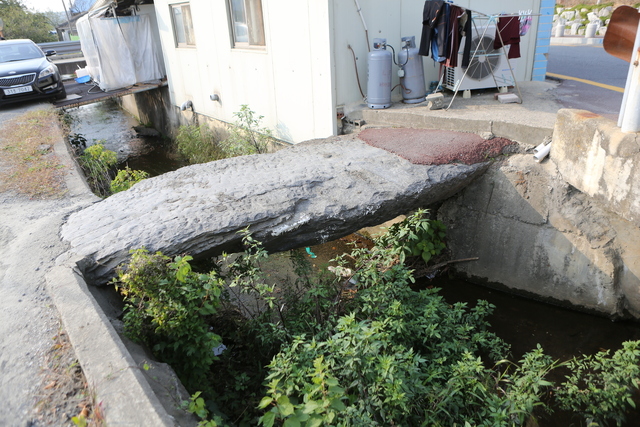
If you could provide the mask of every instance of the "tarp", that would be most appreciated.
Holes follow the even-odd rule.
[[[163,78],[166,74],[160,53],[152,36],[151,19],[147,14],[109,18],[88,15],[77,21],[77,27],[81,43],[81,47],[87,63],[87,71],[103,91],[110,91],[127,87],[137,83],[146,82]]]

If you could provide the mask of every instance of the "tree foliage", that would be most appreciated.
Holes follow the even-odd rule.
[[[19,0],[0,0],[0,17],[4,23],[4,27],[3,34],[6,39],[30,39],[37,43],[52,42],[57,41],[57,37],[49,32],[55,29],[45,13],[32,12]]]

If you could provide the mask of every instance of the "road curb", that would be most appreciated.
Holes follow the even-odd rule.
[[[64,263],[53,268],[46,276],[47,289],[57,308],[63,324],[90,387],[96,396],[96,403],[101,406],[107,426],[175,426],[175,422],[167,413],[141,372],[142,367],[137,365],[108,319],[93,297],[80,273],[69,263]]]
[[[568,36],[564,37],[550,37],[550,45],[602,45],[603,41],[603,37],[597,37],[589,38],[582,36]]]

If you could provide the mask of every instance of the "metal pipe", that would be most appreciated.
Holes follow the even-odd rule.
[[[370,51],[370,45],[368,35],[368,29],[360,6],[358,0],[354,0],[357,8],[357,11],[359,14],[364,28],[368,51]]]
[[[68,11],[65,3],[64,0],[61,0],[67,17],[68,31],[69,31],[68,38],[69,36],[68,41],[71,41],[72,30],[71,23],[71,18]]]

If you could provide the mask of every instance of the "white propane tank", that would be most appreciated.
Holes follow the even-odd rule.
[[[408,103],[419,103],[426,100],[426,88],[424,76],[424,71],[422,57],[418,55],[419,50],[416,46],[415,41],[415,35],[408,37],[402,37],[402,42],[404,46],[398,54],[398,64],[404,72],[400,80],[402,87],[403,102]]]
[[[368,107],[374,109],[383,109],[391,106],[391,82],[392,60],[392,53],[386,50],[386,39],[380,38],[373,38],[373,49],[368,55],[368,74],[367,97]]]

